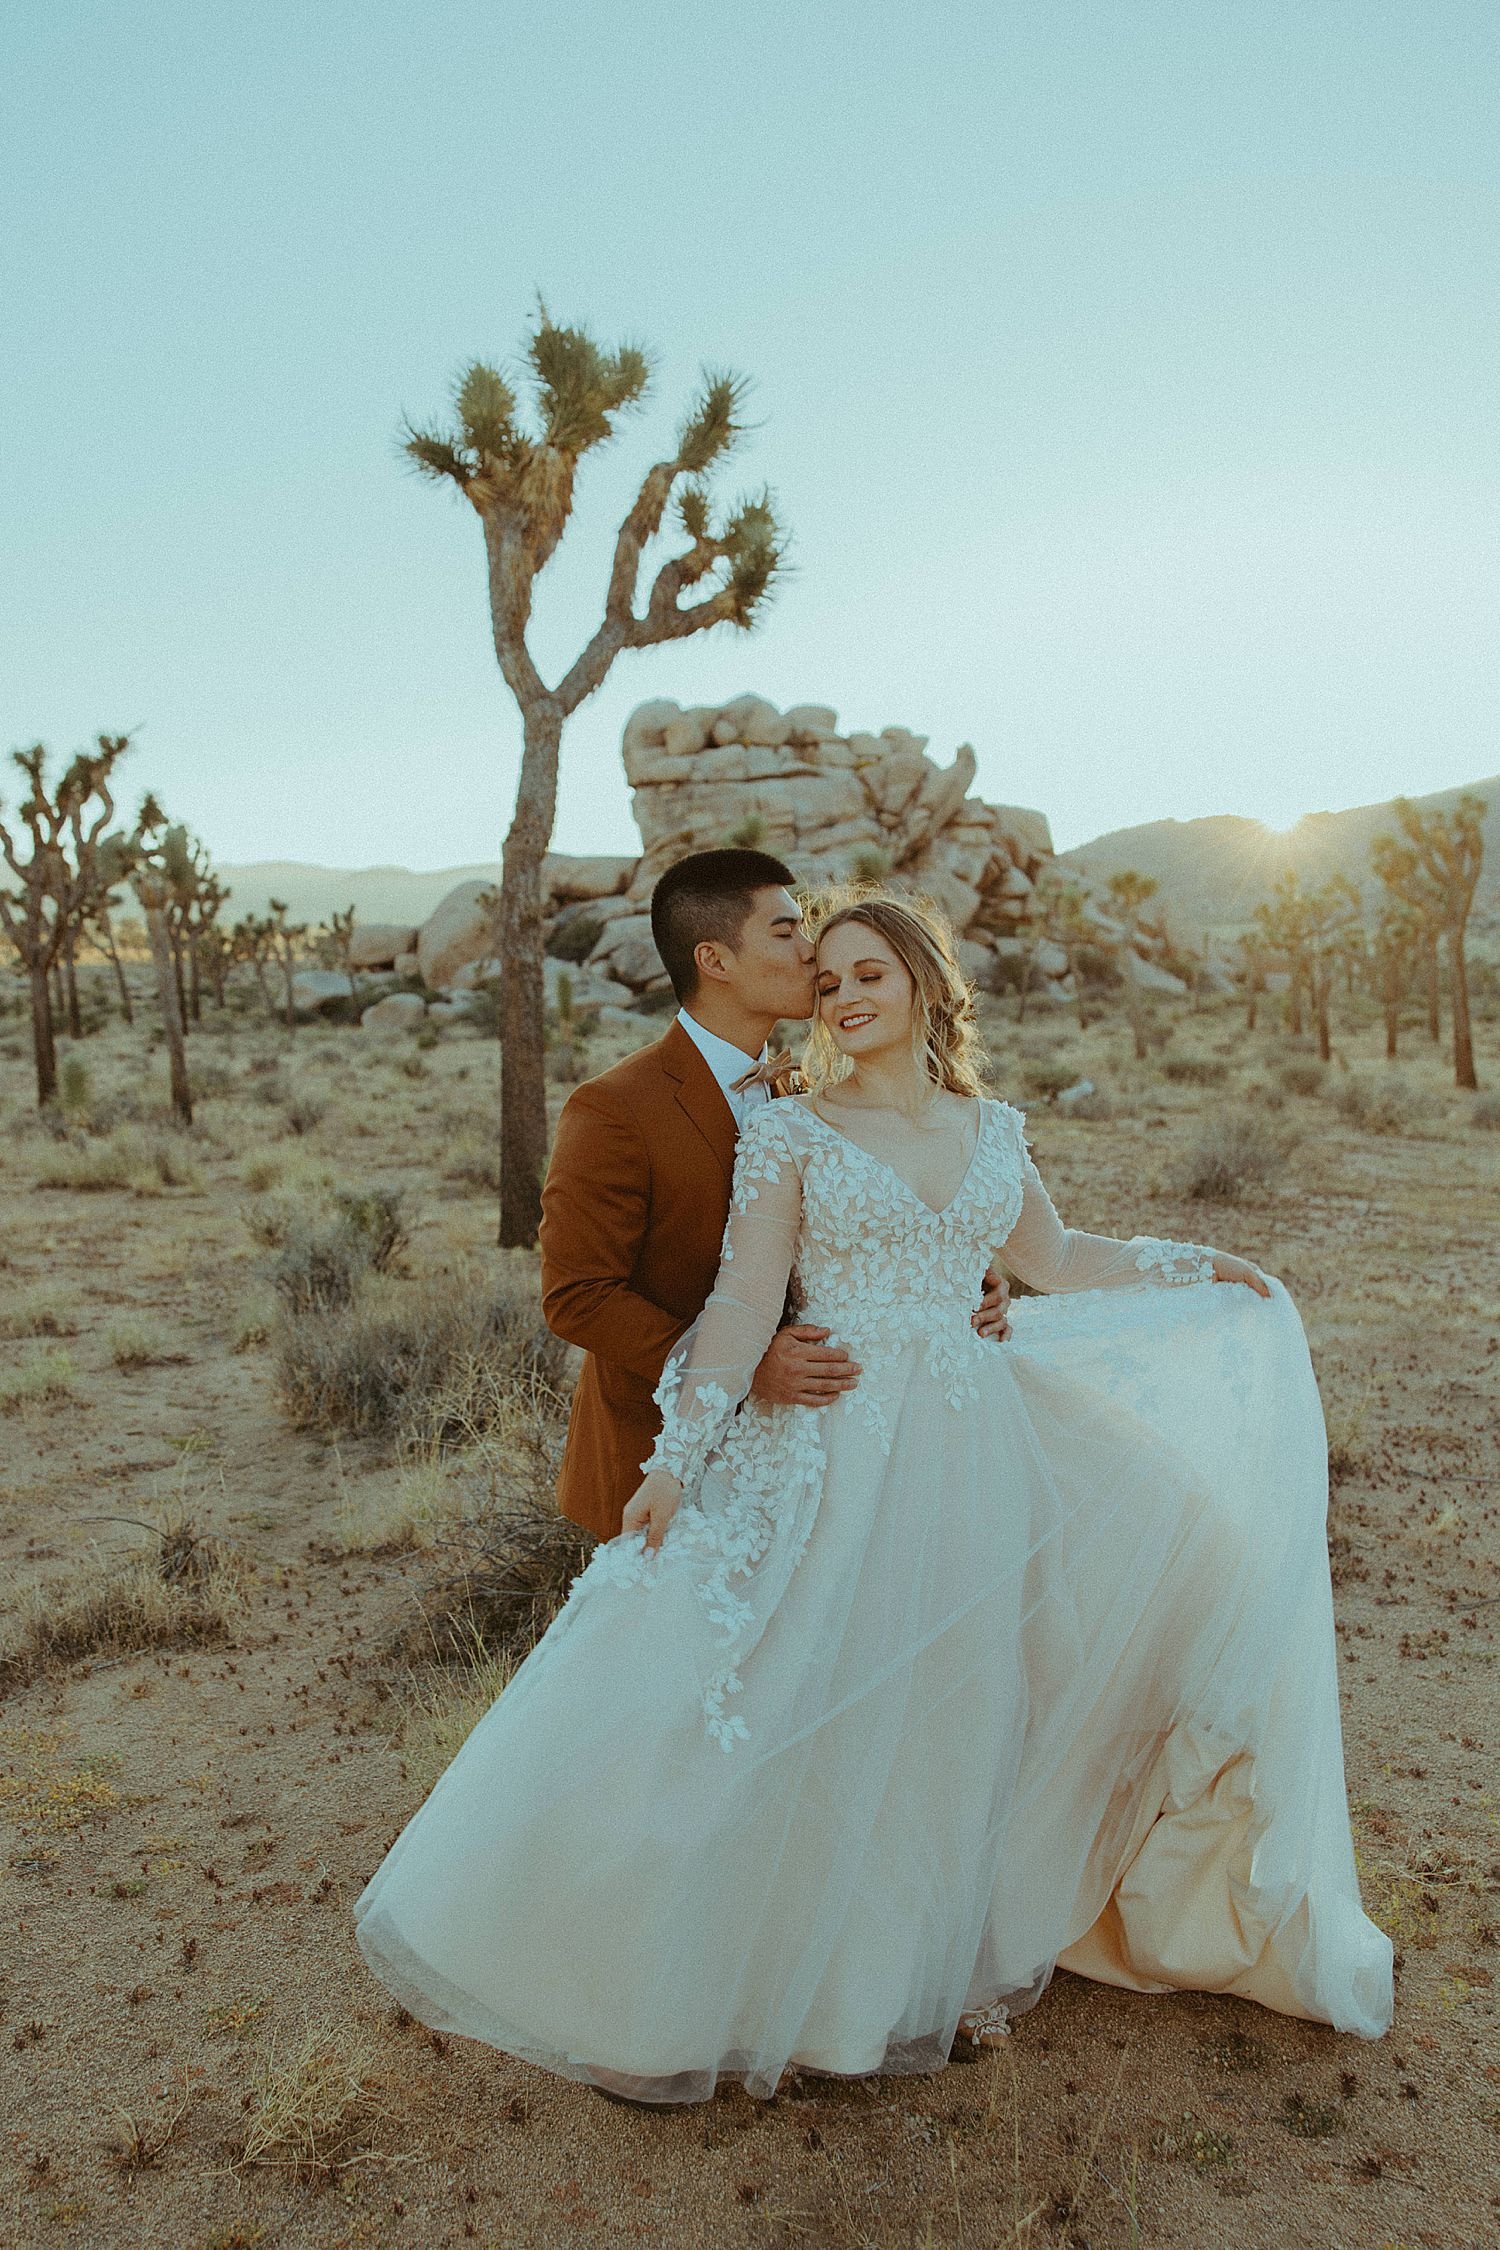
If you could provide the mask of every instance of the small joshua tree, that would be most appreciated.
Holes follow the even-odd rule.
[[[1158,882],[1131,867],[1114,872],[1106,882],[1106,896],[1111,912],[1124,926],[1125,936],[1121,951],[1134,953],[1142,908],[1158,894]],[[1148,1012],[1143,989],[1134,977],[1127,962],[1124,967],[1127,1016],[1130,1024],[1135,1058],[1143,1061],[1148,1055]]]
[[[284,1019],[287,1029],[294,1032],[296,1027],[294,988],[298,945],[308,934],[308,924],[295,925],[288,923],[288,905],[273,898],[268,901],[270,909],[269,933],[271,956],[277,963],[282,975],[284,988]]]
[[[1393,894],[1387,898],[1378,915],[1368,953],[1369,973],[1382,1007],[1385,1027],[1385,1059],[1397,1060],[1401,1006],[1411,984],[1413,969],[1423,952],[1424,928],[1421,917]]]
[[[173,947],[170,916],[181,878],[187,831],[169,825],[155,798],[149,794],[142,804],[131,843],[130,874],[143,913],[157,985],[159,1004],[168,1053],[172,1110],[180,1125],[192,1124],[192,1096],[187,1064],[180,964]]]
[[[58,1087],[55,1013],[49,979],[108,889],[107,861],[100,848],[114,811],[110,782],[114,766],[129,747],[128,737],[99,736],[96,752],[80,752],[69,764],[50,795],[45,776],[46,753],[42,744],[13,754],[13,761],[30,784],[18,810],[26,845],[0,819],[0,854],[20,888],[0,893],[0,923],[16,949],[29,981],[38,1106],[46,1107],[56,1099]]]
[[[453,485],[479,516],[485,543],[491,628],[498,667],[522,714],[523,746],[515,809],[502,854],[501,1246],[529,1245],[537,1231],[547,1146],[541,866],[554,825],[561,738],[567,719],[601,685],[621,651],[661,645],[718,625],[752,626],[783,562],[783,542],[768,493],[741,499],[717,515],[704,480],[741,436],[745,382],[729,373],[707,373],[668,456],[649,469],[616,535],[601,622],[561,678],[549,687],[527,645],[534,588],[572,518],[576,474],[583,457],[613,435],[617,418],[641,402],[651,381],[647,356],[633,344],[606,352],[582,329],[557,326],[541,304],[525,348],[534,403],[530,426],[523,420],[516,391],[495,367],[475,361],[458,382],[453,423],[445,431],[405,428],[405,451],[421,473]],[[636,603],[644,550],[661,531],[673,499],[680,543],[658,567],[642,608]]]
[[[1318,889],[1304,895],[1304,921],[1308,988],[1313,1011],[1320,1061],[1331,1061],[1330,1000],[1335,972],[1339,965],[1352,960],[1363,947],[1360,893],[1345,876],[1336,875]]]
[[[1429,967],[1429,1028],[1435,1036],[1436,950],[1439,939],[1447,941],[1455,1084],[1470,1091],[1478,1088],[1473,1049],[1465,947],[1467,925],[1483,860],[1483,823],[1487,801],[1466,792],[1450,813],[1438,810],[1425,814],[1404,797],[1391,803],[1400,836],[1378,835],[1371,843],[1371,864],[1387,893],[1415,917],[1423,932]]]

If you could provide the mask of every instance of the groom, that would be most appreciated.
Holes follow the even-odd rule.
[[[702,1310],[716,1279],[727,1218],[737,1132],[752,1108],[785,1089],[785,1066],[769,1062],[766,1044],[778,1020],[804,1020],[814,1012],[814,956],[786,865],[759,850],[727,848],[690,855],[669,868],[655,886],[651,906],[653,940],[681,1006],[665,1036],[575,1089],[562,1111],[544,1190],[540,1240],[544,1315],[550,1329],[587,1352],[576,1388],[558,1491],[562,1513],[604,1538],[615,1536],[661,1425],[652,1396],[670,1350]],[[780,1328],[755,1373],[751,1393],[763,1402],[825,1407],[856,1385],[860,1369],[820,1328],[798,1323]],[[991,1274],[974,1321],[981,1335],[1004,1338],[1008,1287]]]

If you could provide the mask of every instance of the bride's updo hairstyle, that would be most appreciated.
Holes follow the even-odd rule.
[[[937,1087],[971,1098],[984,1093],[980,1073],[984,1058],[975,1021],[972,989],[957,962],[953,933],[945,916],[926,899],[883,892],[833,891],[816,902],[808,916],[811,937],[818,943],[841,924],[861,923],[883,938],[907,971],[913,985],[912,1046],[917,1065]],[[801,1064],[813,1092],[847,1076],[852,1066],[824,1026],[820,1008],[813,1016]]]

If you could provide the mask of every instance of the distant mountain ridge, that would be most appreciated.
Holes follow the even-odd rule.
[[[1185,821],[1163,820],[1112,831],[1059,856],[1062,861],[1100,880],[1128,866],[1158,880],[1160,905],[1179,935],[1242,926],[1282,872],[1290,866],[1309,884],[1341,871],[1360,886],[1369,883],[1368,849],[1373,836],[1394,826],[1388,800],[1339,812],[1306,814],[1290,831],[1278,832],[1251,818],[1227,813]],[[230,919],[264,913],[272,896],[284,900],[294,921],[320,922],[353,903],[358,921],[420,924],[454,885],[470,881],[498,882],[499,860],[421,872],[391,865],[346,870],[290,860],[223,865],[217,872],[231,888]],[[1485,870],[1481,880],[1480,917],[1487,920],[1500,880],[1500,775],[1413,799],[1424,810],[1449,809],[1466,791],[1487,799]]]
[[[1129,867],[1158,881],[1157,901],[1177,934],[1188,940],[1201,931],[1241,928],[1281,874],[1292,868],[1305,884],[1317,884],[1340,872],[1362,888],[1370,885],[1369,845],[1376,834],[1396,830],[1389,799],[1380,803],[1306,815],[1285,833],[1245,816],[1219,815],[1184,821],[1168,819],[1113,831],[1059,855],[1063,862],[1101,881]],[[1411,799],[1422,811],[1451,810],[1461,795],[1474,794],[1486,800],[1485,860],[1476,907],[1486,918],[1500,880],[1500,775],[1496,776]]]
[[[227,914],[231,921],[250,915],[265,915],[271,898],[285,902],[292,922],[326,922],[332,914],[353,904],[358,923],[422,923],[451,888],[468,881],[499,882],[501,870],[499,860],[419,872],[396,866],[343,869],[302,862],[272,861],[219,866],[216,871],[232,892]]]

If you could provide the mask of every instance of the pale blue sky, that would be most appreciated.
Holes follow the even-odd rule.
[[[178,0],[27,0],[0,29],[5,196],[0,487],[9,521],[0,623],[0,746],[140,726],[130,794],[151,783],[218,855],[437,866],[493,855],[508,818],[519,730],[490,653],[478,523],[399,464],[398,417],[439,413],[464,360],[513,354],[539,284],[556,315],[657,349],[654,401],[582,478],[574,530],[543,586],[535,652],[555,676],[594,624],[613,527],[707,360],[753,376],[756,429],[727,483],[772,483],[794,536],[797,571],[757,629],[623,658],[565,739],[559,846],[628,849],[635,838],[617,755],[623,717],[645,697],[832,702],[846,727],[913,726],[944,761],[971,739],[985,795],[1044,807],[1062,845],[1135,820],[1237,810],[1273,820],[1493,773],[1500,691],[1496,658],[1500,13],[1493,0],[1223,0],[913,6],[910,0],[774,0],[748,11],[633,2],[259,0],[240,10]]]

